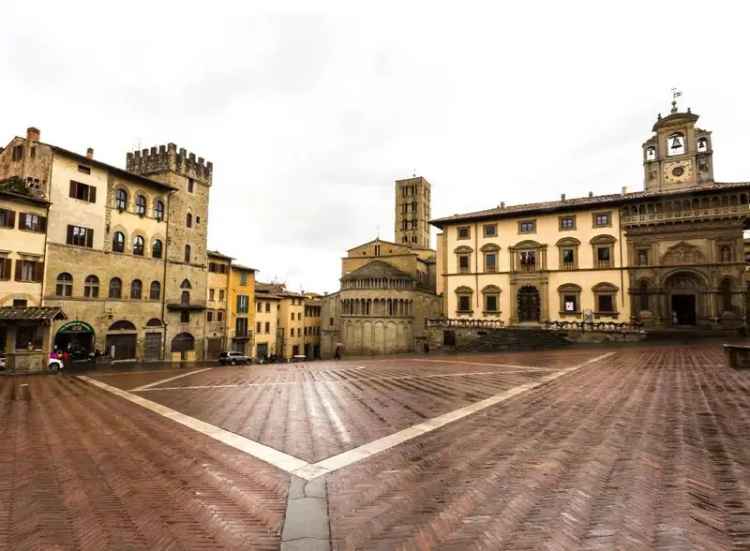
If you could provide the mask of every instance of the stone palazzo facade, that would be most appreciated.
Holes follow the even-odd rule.
[[[750,182],[718,182],[714,180],[711,133],[695,126],[699,115],[679,111],[674,101],[671,113],[655,122],[652,136],[643,144],[644,190],[568,199],[564,194],[557,201],[507,206],[432,220],[438,228],[437,289],[444,295],[443,314],[446,318],[496,320],[505,325],[535,325],[548,321],[585,320],[641,323],[648,328],[678,328],[735,329],[745,325],[747,293],[743,237],[750,215]]]

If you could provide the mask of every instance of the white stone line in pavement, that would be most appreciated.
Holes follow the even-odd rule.
[[[125,375],[144,374],[156,373],[175,372],[175,368],[166,368],[168,369],[141,370],[135,371],[123,370],[121,371],[96,373],[96,377],[109,377]]]
[[[131,391],[143,391],[158,385],[176,380],[192,375],[204,372],[213,368],[209,367],[184,373],[173,377],[167,378],[154,382],[131,389]]]
[[[395,376],[369,377],[354,377],[346,379],[318,380],[294,381],[259,383],[239,383],[219,385],[199,385],[168,387],[145,388],[139,387],[131,390],[131,392],[141,392],[169,390],[189,390],[234,388],[264,386],[326,384],[340,384],[350,382],[354,382],[374,380],[400,380],[415,379],[438,378],[461,377],[477,375],[499,375],[523,373],[528,373],[535,370],[540,371],[544,370],[536,367],[522,370],[506,371],[470,372],[462,373]]]
[[[610,352],[549,375],[535,382],[518,386],[490,397],[486,399],[437,417],[358,447],[310,465],[306,465],[293,473],[297,476],[309,480],[351,465],[422,435],[431,432],[457,420],[461,419],[535,388],[591,364],[612,356],[615,352]]]
[[[199,420],[162,405],[126,391],[106,384],[86,376],[78,376],[78,378],[104,390],[194,430],[211,438],[276,467],[286,472],[291,473],[309,466],[308,462],[241,436],[221,428]]]

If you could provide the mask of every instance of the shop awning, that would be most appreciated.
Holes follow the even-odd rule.
[[[15,307],[0,307],[0,321],[43,321],[62,320],[68,319],[60,307],[25,307],[21,308]]]

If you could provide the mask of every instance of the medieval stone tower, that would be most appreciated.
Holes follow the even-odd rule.
[[[666,191],[713,183],[713,169],[711,132],[696,127],[695,125],[699,117],[688,108],[687,112],[679,112],[676,101],[673,101],[671,112],[667,117],[659,117],[653,128],[654,135],[643,144],[644,184],[646,191]]]
[[[430,249],[430,203],[431,187],[429,182],[424,177],[415,177],[395,181],[396,208],[395,217],[395,242],[413,247]]]
[[[207,239],[209,194],[212,181],[213,164],[171,143],[127,154],[126,167],[128,171],[145,176],[172,186],[175,190],[168,197],[167,239],[164,288],[167,357],[189,359],[193,356],[197,359],[203,359],[204,332],[205,326],[203,322],[207,280]]]

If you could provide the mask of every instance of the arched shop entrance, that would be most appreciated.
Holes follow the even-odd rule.
[[[89,354],[93,351],[95,332],[88,323],[77,320],[65,323],[57,332],[54,341],[54,346],[61,352],[70,351],[73,360],[84,359],[89,359]]]

